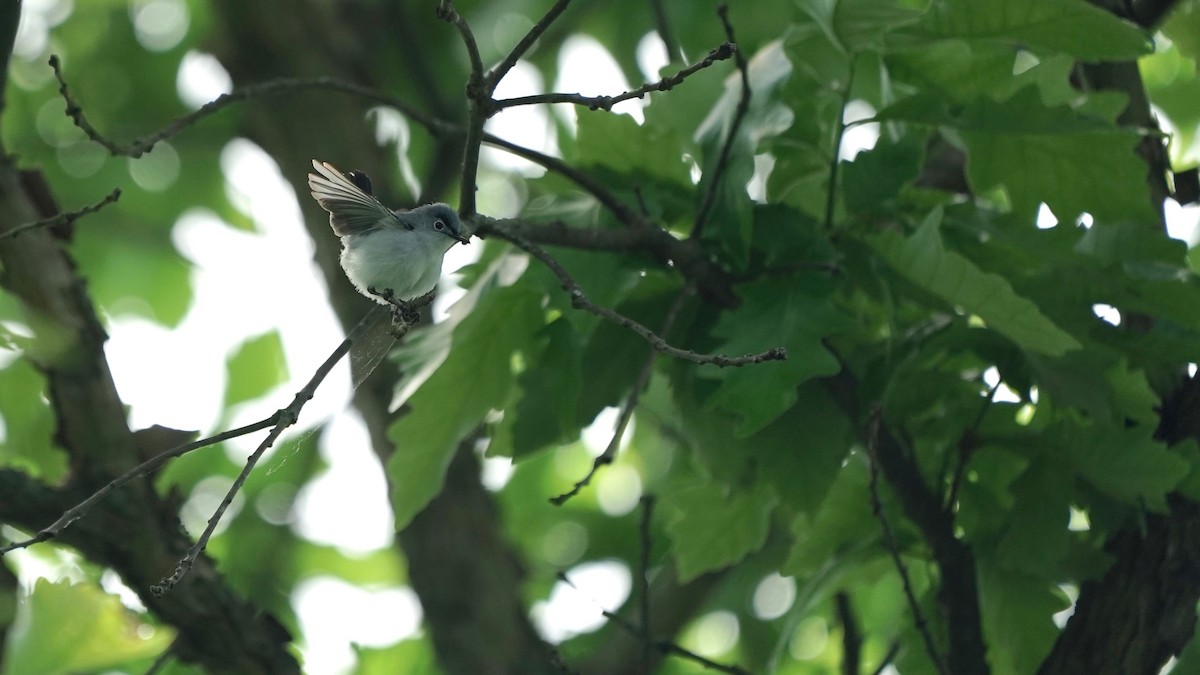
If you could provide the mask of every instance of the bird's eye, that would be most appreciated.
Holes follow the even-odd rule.
[[[446,224],[442,220],[438,219],[440,220],[435,220],[434,224],[434,228],[439,231],[444,230]]]

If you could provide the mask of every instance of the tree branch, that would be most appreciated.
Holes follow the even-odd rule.
[[[986,660],[986,645],[983,639],[974,555],[966,545],[954,535],[953,516],[942,507],[939,497],[926,484],[913,458],[906,453],[881,420],[873,435],[876,439],[875,457],[881,470],[896,494],[907,517],[918,527],[931,551],[940,572],[941,581],[936,596],[947,627],[949,643],[943,671],[957,675],[985,675],[989,670]]]
[[[642,337],[657,350],[672,356],[700,364],[710,364],[722,367],[736,367],[776,360],[785,360],[787,355],[786,349],[781,347],[770,349],[763,352],[734,357],[721,354],[707,355],[674,347],[653,331],[642,324],[589,300],[575,280],[556,259],[539,246],[514,233],[494,228],[492,233],[514,244],[545,264],[559,280],[562,287],[571,297],[573,307],[586,311],[628,329]]]
[[[652,667],[652,653],[651,646],[654,639],[651,620],[650,573],[650,558],[653,544],[652,533],[653,512],[656,500],[653,495],[645,494],[639,500],[642,507],[639,528],[639,563],[638,567],[639,597],[639,611],[642,641],[644,641],[641,666],[645,675],[649,675]]]
[[[699,664],[706,669],[730,675],[751,675],[750,672],[738,666],[718,663],[684,648],[673,642],[664,640],[654,641],[652,645],[655,650],[664,655],[672,655]],[[641,639],[643,632],[638,626],[628,620],[613,612],[602,609],[601,614],[613,624],[636,639]],[[560,573],[557,578],[576,589],[574,584],[565,573]]]
[[[566,103],[577,105],[593,110],[601,110],[610,111],[613,106],[623,101],[642,98],[649,93],[669,91],[680,84],[690,76],[722,60],[726,60],[736,53],[736,46],[730,42],[725,42],[710,51],[704,59],[674,74],[632,90],[613,96],[585,96],[580,94],[560,93],[550,93],[496,100],[494,106],[496,112],[512,107],[527,105]]]
[[[571,0],[557,0],[548,12],[533,26],[510,52],[503,61],[484,77],[486,93],[489,98],[493,95],[499,83],[507,74],[520,58],[524,55],[566,8]]]
[[[161,596],[171,591],[183,578],[191,568],[199,554],[203,551],[225,512],[261,457],[287,428],[296,424],[303,407],[312,399],[320,385],[333,368],[349,351],[352,345],[363,337],[374,325],[376,318],[384,314],[383,306],[374,306],[316,370],[310,380],[294,397],[289,405],[277,411],[270,418],[274,423],[269,433],[250,456],[209,520],[205,530],[181,560],[172,574],[150,589],[155,595]],[[415,310],[432,302],[432,294],[428,294],[409,303]]]
[[[12,54],[12,50],[20,22],[21,4],[9,2],[0,7],[0,114],[5,109],[5,95],[9,71],[9,64]]]
[[[484,68],[475,37],[467,22],[456,10],[452,0],[439,0],[439,4],[436,10],[436,17],[453,25],[458,31],[467,51],[473,77],[477,76],[482,83]]]
[[[657,227],[612,229],[570,227],[560,222],[534,223],[519,219],[496,219],[477,217],[473,222],[475,235],[483,237],[512,235],[541,244],[591,250],[618,252],[644,251],[662,263],[677,269],[683,277],[693,283],[699,293],[706,301],[723,308],[735,308],[741,303],[732,289],[732,280],[726,272],[710,260],[698,241],[690,239],[680,239]]]
[[[843,591],[837,593],[834,598],[835,611],[843,628],[843,656],[841,668],[843,675],[859,675],[860,669],[862,639],[853,610],[849,595]]]
[[[71,483],[54,490],[16,471],[0,471],[0,519],[34,532],[140,461],[143,432],[132,433],[125,422],[125,410],[110,373],[103,346],[106,336],[72,262],[53,232],[40,227],[21,236],[0,239],[0,266],[6,271],[1,281],[17,301],[36,336],[24,355],[43,375],[56,421],[55,442],[71,458]],[[158,495],[148,481],[133,481],[101,507],[99,518],[67,533],[63,540],[99,565],[112,567],[162,621],[178,629],[178,654],[184,661],[199,663],[212,673],[266,674],[299,673],[299,666],[285,648],[287,632],[269,615],[235,595],[206,560],[203,573],[170,600],[155,599],[146,589],[162,573],[162,564],[176,556],[188,542],[176,515],[179,504]],[[0,164],[0,198],[7,207],[0,211],[0,233],[54,213],[53,198],[37,174],[18,174],[10,164]]]
[[[848,60],[848,72],[836,123],[829,167],[829,177],[827,186],[824,219],[824,227],[826,232],[832,231],[838,183],[840,162],[840,149],[846,130],[845,111],[850,101],[855,70],[854,66],[855,60],[852,54]]]
[[[1169,516],[1146,515],[1143,527],[1129,526],[1111,538],[1104,549],[1116,559],[1101,579],[1087,581],[1082,585],[1073,614],[1038,670],[1038,675],[1123,675],[1129,673],[1158,673],[1173,654],[1178,654],[1193,638],[1197,619],[1196,604],[1200,594],[1200,575],[1196,574],[1196,561],[1200,559],[1200,507],[1188,500],[1174,496],[1169,499]]]
[[[70,224],[85,216],[96,212],[109,205],[118,201],[122,193],[120,188],[115,188],[105,197],[99,201],[75,211],[63,213],[58,215],[19,225],[0,234],[0,239],[7,237],[13,237],[23,232],[42,227],[56,227]]]
[[[879,522],[883,534],[885,546],[901,579],[904,593],[913,617],[915,627],[934,666],[940,675],[949,675],[945,658],[940,652],[929,628],[915,593],[907,568],[902,559],[899,545],[884,512],[878,489],[878,441],[881,412],[877,410],[872,412],[868,430],[867,451],[869,462],[869,491],[872,513]]]
[[[437,12],[437,17],[452,24],[458,29],[469,56],[471,68],[466,87],[468,106],[468,117],[463,150],[459,212],[461,216],[468,218],[476,214],[476,193],[480,146],[484,136],[483,127],[490,114],[491,92],[485,78],[484,70],[475,37],[466,20],[455,10],[452,0],[440,0]]]
[[[628,398],[620,413],[614,433],[607,447],[594,461],[588,473],[567,492],[549,499],[556,506],[561,506],[587,486],[601,467],[611,464],[615,459],[621,440],[636,407],[641,393],[646,386],[653,371],[653,366],[659,350],[656,348],[651,350],[637,376]],[[683,303],[692,294],[692,289],[686,285],[678,294],[665,316],[660,332],[663,340],[668,336]]]
[[[110,140],[91,125],[79,104],[70,92],[57,55],[52,55],[48,61],[59,84],[59,91],[66,104],[66,114],[89,139],[107,149],[114,156],[137,158],[150,151],[157,143],[171,138],[202,120],[236,103],[252,99],[299,92],[306,89],[331,90],[351,94],[396,108],[435,135],[450,133],[463,133],[461,128],[423,113],[403,99],[383,94],[371,88],[332,78],[279,78],[236,89],[230,93],[222,95],[192,112],[175,119],[158,131],[123,144]]]
[[[728,164],[733,145],[736,141],[739,130],[749,106],[752,95],[749,82],[748,64],[743,53],[736,46],[736,39],[733,27],[728,17],[728,6],[722,3],[717,10],[728,40],[725,44],[733,46],[735,60],[740,76],[741,92],[735,112],[717,159],[711,179],[707,181],[706,189],[693,222],[690,238],[699,239],[715,200],[716,194]]]
[[[483,142],[498,147],[566,177],[590,193],[624,223],[644,232],[633,235],[617,235],[605,230],[557,227],[528,228],[528,237],[533,241],[554,245],[620,251],[639,249],[646,250],[663,262],[669,261],[688,279],[693,280],[701,296],[707,301],[725,308],[734,308],[740,305],[727,274],[712,262],[697,243],[678,239],[656,227],[634,208],[621,201],[599,181],[558,159],[512,143],[484,132]],[[404,100],[381,93],[374,89],[332,78],[270,80],[237,89],[218,98],[194,112],[176,119],[162,129],[123,145],[106,138],[90,125],[81,109],[71,96],[60,70],[55,68],[70,117],[88,138],[117,155],[136,157],[150,150],[157,142],[171,138],[201,120],[237,102],[309,89],[336,91],[362,97],[400,110],[437,137],[466,137],[466,128],[421,113]],[[480,226],[479,234],[486,234],[485,226]]]
[[[1194,573],[1200,556],[1200,505],[1176,494],[1168,497],[1169,514],[1146,514],[1140,523],[1129,525],[1112,535],[1104,548],[1115,560],[1103,577],[1082,584],[1073,613],[1038,671],[1039,675],[1113,675],[1119,673],[1158,672],[1172,654],[1178,654],[1193,637],[1197,620],[1196,605],[1200,598],[1200,578]],[[1200,378],[1187,377],[1176,390],[1163,399],[1155,438],[1170,446],[1200,436]],[[1122,646],[1114,658],[1114,644]]]

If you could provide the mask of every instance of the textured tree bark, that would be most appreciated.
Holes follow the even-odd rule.
[[[1159,672],[1171,655],[1179,653],[1193,637],[1196,623],[1196,606],[1200,591],[1200,508],[1188,500],[1173,498],[1170,516],[1151,516],[1147,518],[1144,534],[1136,528],[1127,529],[1114,538],[1106,549],[1117,559],[1101,580],[1088,582],[1082,587],[1074,614],[1039,670],[1039,675],[1152,675]]]
[[[143,453],[166,449],[144,441],[148,438],[174,439],[179,433],[131,433],[105,357],[102,342],[107,338],[64,246],[66,233],[42,228],[0,240],[0,260],[5,288],[18,300],[37,337],[27,355],[44,376],[57,422],[56,441],[70,459],[71,474],[64,488],[50,488],[15,470],[0,471],[0,519],[35,532],[110,480],[141,461]],[[207,558],[201,557],[187,582],[165,597],[156,599],[148,589],[171,571],[191,543],[177,518],[178,504],[158,496],[149,482],[141,479],[113,493],[76,526],[64,532],[63,541],[78,548],[93,562],[114,568],[151,611],[180,632],[174,648],[181,659],[202,664],[212,673],[283,674],[300,672],[298,664],[285,648],[289,636],[274,620],[233,593]],[[0,166],[0,232],[53,214],[53,199],[39,175],[19,173],[7,162]]]

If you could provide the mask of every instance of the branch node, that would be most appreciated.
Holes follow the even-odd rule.
[[[85,216],[96,212],[109,205],[118,201],[122,194],[121,188],[114,188],[109,194],[99,201],[75,211],[62,213],[54,216],[29,223],[22,224],[0,234],[0,238],[13,237],[26,231],[42,227],[56,227],[70,224]]]

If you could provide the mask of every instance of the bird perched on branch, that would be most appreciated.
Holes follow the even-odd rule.
[[[342,240],[341,267],[358,292],[375,301],[392,307],[394,318],[406,324],[415,323],[419,314],[410,306],[411,301],[433,291],[439,278],[444,255],[454,243],[468,244],[470,238],[462,235],[459,217],[453,209],[444,203],[433,203],[406,211],[389,209],[373,196],[369,178],[362,172],[352,171],[344,174],[329,163],[313,160],[312,164],[317,173],[307,175],[312,197],[330,214],[330,226]]]

